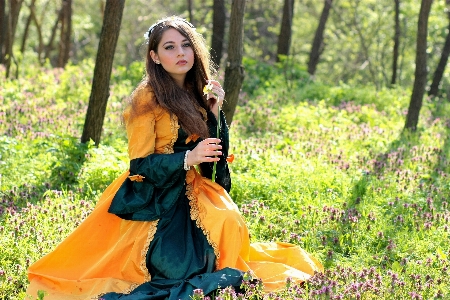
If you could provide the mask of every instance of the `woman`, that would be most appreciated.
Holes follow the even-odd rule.
[[[77,229],[52,252],[29,267],[30,284],[27,293],[35,297],[38,290],[46,290],[46,299],[91,299],[100,296],[104,299],[189,299],[194,289],[202,289],[206,295],[217,289],[232,286],[239,288],[245,271],[261,279],[267,291],[284,287],[287,276],[296,281],[306,281],[314,272],[322,270],[322,265],[298,246],[284,243],[257,243],[250,245],[247,228],[236,206],[228,195],[231,185],[227,160],[228,154],[228,131],[223,113],[218,114],[218,106],[222,105],[224,92],[220,84],[211,79],[209,56],[203,39],[189,22],[178,17],[170,17],[156,23],[147,31],[148,45],[145,78],[132,94],[130,104],[124,113],[129,145],[130,168],[105,190],[95,209]],[[214,162],[217,168],[215,183],[211,179]],[[219,117],[222,124],[219,137],[216,132]],[[203,91],[205,86],[210,87],[204,96]]]

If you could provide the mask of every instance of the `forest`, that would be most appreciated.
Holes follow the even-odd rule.
[[[245,286],[245,295],[227,289],[220,291],[216,299],[450,299],[450,211],[448,205],[450,194],[450,72],[447,67],[450,50],[450,0],[216,0],[212,1],[174,0],[169,3],[151,0],[0,0],[0,299],[45,299],[45,292],[26,298],[27,267],[52,249],[90,214],[103,190],[128,167],[126,137],[121,120],[127,98],[143,77],[146,42],[144,34],[152,24],[163,17],[177,15],[191,22],[206,40],[217,68],[215,76],[223,85],[227,96],[224,109],[230,128],[232,151],[237,159],[230,165],[233,185],[230,195],[239,207],[248,225],[252,241],[281,241],[300,245],[323,263],[326,270],[302,285],[287,282],[285,290],[266,294],[261,285]],[[196,295],[191,299],[214,299],[204,295]]]
[[[280,60],[278,55],[286,56],[289,65],[295,64],[312,74],[316,81],[333,84],[342,83],[357,85],[371,83],[379,89],[395,85],[407,88],[412,86],[414,77],[418,20],[422,1],[357,0],[353,1],[338,0],[324,1],[303,0],[293,1],[254,0],[245,2],[243,29],[243,57],[263,63],[273,63]],[[25,68],[29,64],[63,67],[66,63],[81,64],[85,59],[95,59],[106,1],[47,1],[26,0],[9,1],[0,2],[2,56],[0,62],[11,66],[11,76],[19,75],[20,68]],[[121,27],[114,58],[114,66],[127,66],[143,59],[143,35],[150,25],[164,16],[180,15],[192,22],[205,37],[218,57],[214,60],[223,67],[227,60],[229,20],[231,11],[231,1],[175,1],[169,6],[157,1],[133,1],[125,2]],[[445,45],[448,34],[449,21],[446,0],[429,1],[427,47],[428,67],[430,84],[442,58],[448,56]],[[441,93],[445,93],[448,83],[444,64],[444,75],[439,87]],[[216,19],[221,19],[215,32],[213,26],[214,9],[216,9]],[[213,44],[214,34],[220,42],[220,46]],[[14,42],[9,50],[8,39],[10,35]],[[277,44],[289,39],[287,46]],[[284,14],[289,21],[282,24]],[[319,43],[314,45],[317,34]],[[8,56],[9,51],[13,54],[12,58]],[[289,10],[284,13],[285,5]]]

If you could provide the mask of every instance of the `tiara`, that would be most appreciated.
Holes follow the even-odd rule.
[[[155,23],[149,27],[149,28],[144,35],[145,38],[148,39],[155,28],[155,27],[160,25],[168,21],[181,21],[188,25],[192,28],[195,29],[195,26],[191,23],[185,19],[178,17],[169,17],[171,18],[167,18]]]

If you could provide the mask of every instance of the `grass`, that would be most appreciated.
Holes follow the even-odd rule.
[[[327,86],[309,82],[300,67],[287,74],[283,65],[273,67],[246,62],[248,67],[242,97],[231,127],[231,151],[236,157],[231,166],[233,183],[231,195],[240,207],[249,227],[252,241],[284,241],[300,245],[325,263],[326,271],[300,287],[288,281],[285,290],[277,294],[264,294],[259,284],[246,282],[246,295],[237,295],[228,288],[217,296],[226,299],[436,299],[450,297],[449,256],[450,140],[450,103],[425,99],[418,132],[414,133],[402,132],[410,92],[397,89],[376,90],[371,87]],[[27,284],[26,269],[30,264],[50,251],[76,227],[92,210],[99,196],[111,181],[127,168],[126,139],[120,120],[126,97],[141,77],[140,66],[114,70],[111,97],[109,101],[102,142],[99,147],[79,143],[90,87],[91,62],[87,61],[79,66],[68,66],[65,70],[29,68],[17,81],[0,80],[0,222],[0,299],[23,299]],[[203,299],[200,292],[194,296]]]

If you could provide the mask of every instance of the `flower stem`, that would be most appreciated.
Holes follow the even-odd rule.
[[[220,132],[221,122],[220,113],[221,109],[220,105],[218,105],[218,109],[217,126],[217,136],[215,137],[219,138],[220,136]],[[212,179],[211,177],[212,182],[215,182],[216,172],[217,161],[215,161],[213,166]]]

